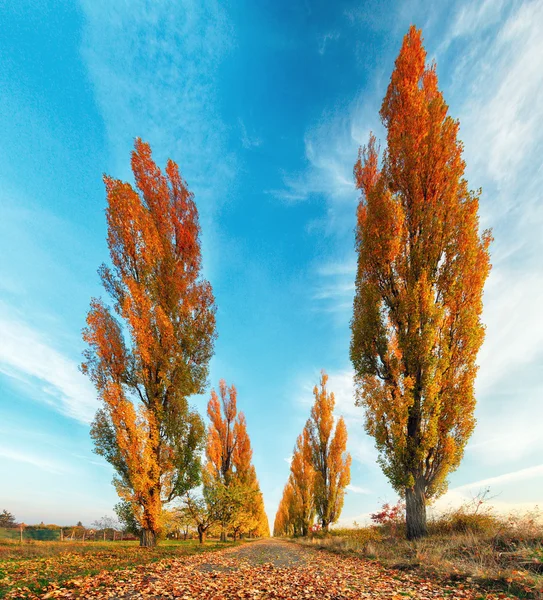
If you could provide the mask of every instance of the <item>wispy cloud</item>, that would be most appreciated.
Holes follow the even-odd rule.
[[[319,40],[318,51],[320,55],[324,55],[326,51],[328,44],[333,41],[338,40],[340,36],[340,32],[335,30],[331,31],[325,33]]]
[[[474,490],[506,485],[511,483],[540,477],[543,478],[543,464],[542,464],[510,472],[504,474],[455,487],[453,491]]]
[[[353,176],[353,169],[359,146],[367,141],[371,120],[367,118],[368,110],[367,98],[358,97],[349,106],[334,110],[332,114],[324,114],[321,120],[307,130],[304,140],[306,167],[301,173],[286,173],[283,177],[284,189],[274,191],[275,196],[288,202],[307,200],[315,196],[325,199],[327,206],[326,216],[320,222],[311,222],[308,227],[330,234],[337,233],[343,234],[347,231],[352,231],[353,217],[359,193],[356,189]]]
[[[127,170],[127,152],[133,138],[139,135],[150,141],[161,162],[167,155],[176,159],[185,178],[196,193],[210,195],[220,180],[222,189],[235,170],[235,157],[225,151],[226,130],[219,112],[217,77],[221,62],[231,46],[233,33],[224,8],[219,1],[169,0],[157,3],[136,0],[129,3],[112,3],[106,0],[83,0],[82,4],[86,16],[82,51],[88,66],[97,101],[103,115],[109,139],[122,172]],[[216,193],[212,196],[217,200],[223,196]]]
[[[446,50],[454,39],[461,37],[470,36],[476,33],[480,35],[481,31],[490,28],[496,24],[500,18],[505,4],[505,0],[484,0],[480,3],[467,2],[459,5],[452,24],[447,33],[441,47],[441,50]]]
[[[356,266],[354,257],[350,256],[342,261],[336,261],[325,263],[317,268],[316,273],[314,290],[312,298],[314,302],[315,309],[320,311],[337,313],[339,324],[345,326],[345,320],[352,312],[353,301],[355,289],[355,282]]]
[[[359,486],[351,484],[350,484],[345,488],[349,491],[356,494],[362,494],[364,495],[371,494],[371,491]]]
[[[11,448],[0,447],[0,456],[7,460],[9,460],[29,464],[39,469],[55,474],[61,474],[69,472],[70,470],[66,465],[62,464],[55,460],[46,459],[43,455],[37,455],[19,451]]]
[[[241,134],[241,140],[242,146],[246,149],[251,149],[256,148],[262,145],[262,139],[254,135],[249,135],[247,128],[243,120],[240,118],[238,122]]]
[[[0,337],[3,341],[0,345],[0,371],[5,374],[22,382],[31,388],[33,397],[52,406],[60,412],[83,423],[90,423],[98,405],[95,391],[89,380],[79,372],[77,363],[61,353],[38,331],[32,328],[11,311],[0,305]]]

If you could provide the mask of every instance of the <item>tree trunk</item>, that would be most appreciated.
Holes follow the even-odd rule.
[[[221,529],[220,541],[222,542],[226,542],[226,533],[224,529],[222,531]]]
[[[141,534],[140,541],[140,546],[145,547],[154,547],[157,545],[156,534],[155,532],[149,529],[144,529]]]
[[[198,531],[199,543],[202,544],[205,542],[206,534],[206,530],[199,525],[198,525],[197,529]]]
[[[426,501],[424,489],[424,481],[418,480],[413,488],[406,488],[406,513],[407,539],[412,540],[427,536],[428,535],[426,513]]]

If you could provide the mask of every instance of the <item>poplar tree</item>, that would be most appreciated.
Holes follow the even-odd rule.
[[[153,160],[149,145],[137,138],[131,161],[136,187],[108,176],[104,176],[107,198],[107,240],[111,258],[111,266],[102,265],[99,272],[103,284],[112,301],[112,306],[99,299],[92,299],[83,336],[88,345],[82,369],[92,380],[103,403],[90,429],[97,451],[116,469],[114,484],[120,497],[127,502],[141,530],[141,545],[154,546],[160,529],[162,505],[184,494],[200,482],[200,454],[205,440],[205,428],[199,415],[189,407],[188,397],[204,391],[215,338],[215,307],[211,286],[201,275],[200,229],[196,204],[175,163],[169,159],[164,174]]]
[[[347,430],[343,417],[338,418],[336,424],[334,417],[335,398],[333,393],[326,390],[328,375],[323,371],[321,377],[320,386],[315,386],[313,392],[315,399],[310,418],[307,422],[306,426],[309,450],[309,458],[315,471],[314,494],[316,512],[323,530],[328,530],[329,525],[334,523],[339,519],[343,505],[346,487],[350,482],[350,475],[351,455],[346,452],[347,438]]]
[[[357,218],[356,244],[358,261],[350,353],[355,372],[358,403],[366,408],[366,431],[375,438],[382,468],[395,489],[406,498],[407,532],[409,540],[427,535],[426,502],[445,492],[447,475],[459,466],[467,442],[474,428],[476,357],[485,335],[481,320],[483,287],[490,270],[489,248],[491,232],[479,232],[479,192],[470,191],[464,175],[463,145],[458,139],[459,122],[448,115],[448,107],[439,89],[435,64],[428,66],[420,30],[412,26],[404,39],[380,113],[387,135],[387,145],[380,158],[374,135],[360,152],[354,171],[357,185],[362,192]]]

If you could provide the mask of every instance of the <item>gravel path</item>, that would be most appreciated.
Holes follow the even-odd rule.
[[[400,600],[415,598],[423,600],[465,598],[473,600],[508,598],[503,594],[487,594],[478,588],[452,584],[441,584],[422,578],[414,573],[387,569],[372,561],[320,551],[283,541],[271,539],[248,543],[239,547],[217,552],[200,554],[181,559],[170,559],[129,570],[106,573],[76,580],[66,587],[49,592],[43,598],[73,598],[121,600],[151,599],[162,600],[177,598],[183,600],[277,599],[288,600],[358,600],[370,598]]]

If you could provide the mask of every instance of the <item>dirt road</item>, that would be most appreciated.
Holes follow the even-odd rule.
[[[508,597],[500,594],[487,594],[475,588],[453,585],[443,585],[422,579],[411,572],[403,572],[384,568],[373,562],[351,557],[345,557],[272,539],[253,542],[233,549],[166,561],[129,570],[106,573],[78,580],[68,587],[52,591],[45,598],[117,599],[122,600],[179,598],[183,600],[202,599],[208,600],[251,599],[329,600],[379,598],[402,600],[407,598],[430,599],[444,598],[495,599]]]

